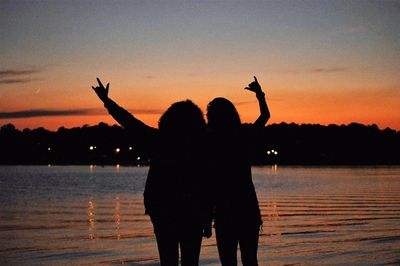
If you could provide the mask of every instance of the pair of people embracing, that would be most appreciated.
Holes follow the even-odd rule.
[[[251,176],[250,154],[252,146],[257,144],[257,136],[268,120],[270,115],[264,94],[255,76],[254,81],[244,88],[255,93],[259,103],[260,115],[253,124],[241,124],[239,115],[233,104],[225,98],[216,98],[207,105],[208,125],[204,119],[203,114],[199,107],[189,100],[173,103],[160,118],[158,129],[148,126],[121,107],[108,97],[109,83],[105,87],[98,78],[98,86],[92,87],[113,118],[129,132],[137,148],[148,154],[151,160],[144,193],[144,202],[146,214],[150,216],[153,225],[162,266],[179,265],[179,250],[181,265],[186,266],[198,265],[202,238],[212,236],[212,219],[214,224],[219,255],[222,265],[237,265],[237,248],[239,243],[243,265],[257,265],[257,253],[259,230],[263,225],[257,198]]]

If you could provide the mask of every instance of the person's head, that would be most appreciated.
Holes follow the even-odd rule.
[[[208,125],[210,129],[219,131],[226,130],[235,130],[239,128],[241,124],[240,118],[238,113],[233,103],[226,99],[221,97],[219,97],[214,99],[208,104],[207,109],[207,113]]]
[[[161,133],[176,137],[180,136],[198,134],[202,132],[206,127],[206,123],[204,119],[203,114],[199,107],[189,100],[177,102],[172,104],[161,117],[159,121],[159,129]]]

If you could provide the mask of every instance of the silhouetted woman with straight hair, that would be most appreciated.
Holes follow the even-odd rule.
[[[188,100],[174,103],[168,109],[160,118],[158,129],[146,125],[114,102],[108,97],[109,83],[105,88],[98,78],[99,87],[92,87],[115,120],[125,128],[131,135],[136,147],[150,154],[151,161],[144,192],[144,198],[145,212],[150,216],[156,237],[160,258],[161,266],[174,266],[179,264],[179,249],[181,253],[181,264],[189,266],[198,265],[201,243],[203,234],[210,238],[209,227],[206,233],[205,230],[206,221],[209,221],[210,209],[204,191],[206,184],[204,166],[206,124],[201,110],[192,102]]]
[[[251,146],[256,145],[260,132],[270,117],[269,111],[264,94],[255,76],[255,81],[245,88],[255,93],[259,103],[260,115],[253,124],[241,124],[239,115],[234,105],[228,100],[224,98],[216,98],[209,103],[207,109],[210,148],[209,153],[211,157],[212,164],[211,168],[213,188],[213,201],[215,208],[214,220],[218,250],[222,266],[232,266],[237,265],[237,248],[239,243],[243,265],[258,265],[257,254],[259,231],[262,227],[262,220],[255,189],[252,181],[250,160]]]

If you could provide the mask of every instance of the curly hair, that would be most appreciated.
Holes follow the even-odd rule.
[[[206,127],[206,123],[201,109],[190,100],[186,100],[184,101],[180,101],[172,104],[161,117],[159,121],[159,128],[160,132],[170,134],[195,134],[199,131],[203,131]]]

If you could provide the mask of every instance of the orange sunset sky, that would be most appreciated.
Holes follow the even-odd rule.
[[[218,96],[226,97],[235,103],[244,123],[256,120],[258,109],[257,102],[253,94],[243,89],[256,75],[266,94],[272,117],[269,123],[292,123],[347,124],[355,122],[400,130],[400,1],[7,1],[1,0],[0,5],[1,44],[0,49],[0,125],[11,123],[20,129],[42,127],[54,130],[62,126],[69,127],[96,124],[100,122],[115,123],[107,113],[91,88],[98,76],[104,83],[110,82],[110,97],[137,117],[155,127],[162,112],[172,103],[179,100],[191,99],[205,111],[208,102]]]

